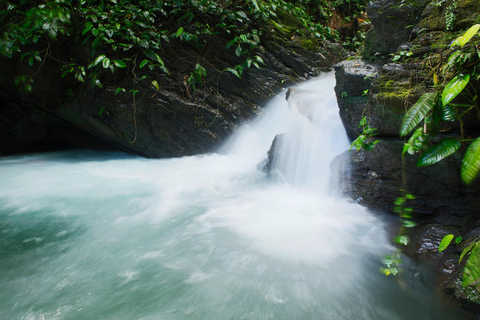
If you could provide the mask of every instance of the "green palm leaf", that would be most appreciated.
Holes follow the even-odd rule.
[[[466,31],[465,34],[456,39],[450,46],[459,45],[462,47],[475,35],[480,28],[480,24],[477,24],[473,26]]]
[[[465,183],[470,184],[476,177],[480,170],[480,137],[472,142],[469,146],[466,152],[462,161],[461,171],[461,175],[462,179]]]
[[[468,83],[470,79],[470,75],[468,74],[465,75],[461,74],[453,78],[445,87],[442,93],[442,102],[443,106],[445,106],[449,104],[452,100],[460,94]]]
[[[435,102],[436,94],[434,93],[424,93],[419,99],[407,112],[404,117],[401,129],[400,135],[404,136],[416,127],[424,118],[428,112],[432,109]]]
[[[460,141],[452,138],[445,138],[438,143],[432,146],[425,151],[420,157],[416,165],[420,167],[424,166],[428,166],[436,163],[456,152],[461,146]]]

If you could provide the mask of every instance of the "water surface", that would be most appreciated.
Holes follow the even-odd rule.
[[[312,92],[298,92],[288,107],[282,95],[274,100],[263,117],[245,126],[216,154],[161,160],[144,159],[119,153],[96,153],[83,150],[4,158],[0,162],[0,319],[323,319],[328,320],[467,319],[465,315],[439,302],[439,297],[430,287],[427,272],[406,262],[403,280],[383,276],[378,271],[382,256],[393,250],[387,239],[385,223],[362,207],[337,196],[332,191],[329,165],[330,159],[349,146],[344,132],[337,132],[338,120],[328,120],[318,115],[306,117],[299,106],[310,99],[320,113],[330,117],[336,115],[332,73],[302,88],[316,91],[320,98],[312,99]],[[276,133],[289,132],[284,153],[278,161],[273,179],[258,169]]]

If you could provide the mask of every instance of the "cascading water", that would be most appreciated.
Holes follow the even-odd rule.
[[[378,273],[381,257],[391,249],[386,237],[384,223],[363,208],[329,193],[329,161],[349,146],[344,132],[338,128],[332,85],[334,75],[328,74],[301,87],[290,97],[290,111],[283,93],[272,100],[264,116],[242,127],[221,150],[222,154],[162,160],[150,160],[119,154],[78,151],[6,158],[0,162],[0,319],[311,319],[340,320],[356,319],[466,319],[465,315],[439,304],[421,276],[422,271],[406,263],[405,286]],[[275,135],[286,131],[282,153],[275,166],[282,178],[274,182],[256,167],[265,157]],[[320,90],[322,94],[298,90]]]
[[[328,194],[332,187],[331,181],[337,181],[336,177],[328,179],[331,172],[330,165],[335,157],[349,148],[349,144],[347,136],[338,114],[338,108],[334,91],[335,82],[330,74],[315,81],[311,81],[304,84],[301,89],[290,89],[287,94],[290,112],[289,121],[285,135],[282,140],[281,147],[282,151],[276,160],[274,166],[283,176],[287,182],[297,187],[314,191],[321,195]]]

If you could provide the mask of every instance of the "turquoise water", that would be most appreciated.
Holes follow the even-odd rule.
[[[98,153],[80,150],[0,159],[0,319],[222,319],[320,319],[324,320],[467,319],[466,315],[441,302],[442,297],[430,288],[429,272],[406,261],[404,277],[400,278],[385,277],[378,272],[382,257],[393,249],[387,239],[385,222],[361,207],[337,196],[320,180],[320,188],[310,186],[315,179],[331,179],[328,170],[312,171],[295,168],[295,159],[281,162],[274,180],[258,169],[276,133],[287,131],[306,136],[302,129],[315,132],[316,123],[292,115],[283,99],[279,98],[268,109],[264,117],[243,127],[218,154],[162,160],[145,159],[118,153]],[[331,93],[332,77],[328,75],[316,84]],[[306,152],[301,151],[301,168],[310,166],[305,159]],[[341,139],[331,148],[346,148]],[[321,152],[334,156],[335,152],[320,147]],[[305,148],[314,148],[317,142],[305,143]],[[314,159],[328,160],[313,155]]]
[[[6,159],[0,162],[0,311],[0,319],[461,319],[465,316],[438,303],[438,299],[422,279],[421,271],[407,265],[406,283],[403,287],[393,278],[387,278],[378,272],[381,257],[391,249],[385,237],[384,224],[361,207],[339,199],[317,196],[284,184],[271,183],[261,171],[243,171],[232,165],[228,156],[215,155],[166,160],[148,160],[117,154],[98,154],[79,151]]]

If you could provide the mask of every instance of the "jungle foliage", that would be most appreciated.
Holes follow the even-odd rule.
[[[479,35],[480,24],[475,24],[450,44],[452,50],[446,63],[439,68],[441,74],[433,73],[434,90],[423,94],[419,99],[405,114],[402,125],[400,135],[405,136],[414,131],[404,146],[403,153],[415,154],[421,153],[416,166],[428,166],[439,162],[461,149],[462,144],[469,144],[462,161],[460,173],[463,181],[467,184],[471,184],[480,172],[480,136],[474,139],[465,137],[463,120],[473,110],[477,116],[480,112],[477,89],[480,78],[480,53],[477,45],[467,45],[474,37]],[[459,259],[459,264],[467,256],[462,278],[462,286],[469,286],[474,285],[477,289],[480,282],[480,246],[478,237],[464,240],[460,235],[448,234],[442,240],[439,246],[439,252],[443,251],[453,242],[458,246],[464,247]],[[442,123],[451,123],[457,120],[460,124],[461,137],[447,136],[440,140],[438,137]],[[442,78],[446,81],[442,84],[439,79]]]
[[[449,81],[444,84],[440,83],[438,74],[434,74],[434,87],[435,91],[424,93],[419,99],[405,114],[401,128],[400,135],[405,136],[411,132],[423,121],[423,126],[417,128],[406,143],[403,151],[412,154],[421,153],[417,166],[428,166],[436,163],[451,155],[461,148],[461,143],[471,142],[463,158],[461,169],[461,178],[467,184],[471,184],[480,171],[480,138],[473,139],[465,139],[464,135],[463,124],[464,117],[472,110],[480,111],[478,101],[478,95],[475,83],[480,79],[480,54],[476,46],[464,47],[478,32],[480,25],[473,26],[451,44],[453,51],[450,55],[447,62],[441,69],[443,78]],[[441,128],[441,123],[447,123],[459,120],[461,131],[461,138],[447,137],[435,143]]]
[[[229,67],[223,70],[241,78],[243,71],[253,66],[259,68],[263,61],[254,51],[263,41],[277,37],[298,37],[317,44],[321,40],[339,41],[338,32],[329,28],[326,23],[335,7],[355,15],[364,10],[367,0],[303,0],[297,1],[275,0],[247,0],[243,1],[229,0],[216,1],[210,0],[167,0],[163,1],[133,0],[11,0],[0,3],[0,55],[10,58],[20,57],[21,61],[39,69],[47,59],[59,59],[52,50],[53,45],[74,39],[78,45],[90,48],[90,58],[85,61],[64,59],[60,61],[63,76],[70,74],[79,82],[90,82],[92,86],[103,87],[100,74],[110,72],[114,75],[117,70],[126,68],[136,78],[148,77],[140,71],[145,68],[168,74],[169,70],[162,59],[161,46],[174,40],[191,43],[200,50],[206,45],[211,36],[220,34],[229,40],[225,49],[241,59],[241,63]],[[204,67],[198,64],[188,78],[188,83],[194,89],[199,86],[206,75]],[[25,74],[16,78],[15,83],[28,91],[32,90],[33,74]],[[119,87],[117,93],[126,89]]]

